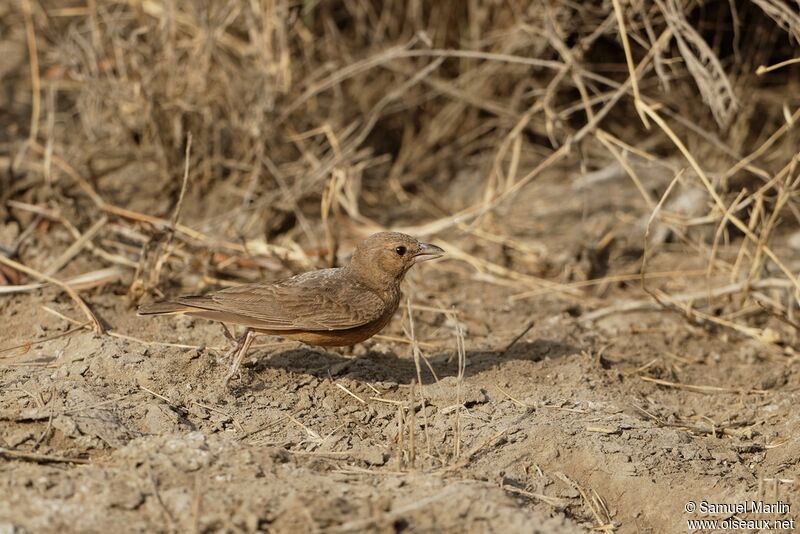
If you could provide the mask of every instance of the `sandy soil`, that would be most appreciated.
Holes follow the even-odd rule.
[[[598,527],[608,532],[686,532],[686,520],[705,516],[684,512],[686,502],[735,503],[757,499],[798,503],[798,366],[759,342],[727,330],[693,325],[678,313],[655,309],[586,319],[589,311],[644,297],[637,280],[603,283],[583,298],[546,288],[527,298],[517,298],[523,284],[499,284],[497,278],[453,259],[417,267],[407,282],[416,336],[428,361],[418,372],[407,336],[408,312],[399,313],[383,337],[341,354],[263,338],[230,390],[223,387],[226,343],[219,326],[201,320],[136,317],[121,284],[86,293],[88,301],[116,335],[99,336],[43,309],[45,305],[77,321],[84,320],[68,298],[48,290],[0,298],[0,349],[55,338],[0,354],[0,532],[240,532],[268,531],[381,532],[586,532]],[[493,265],[572,281],[633,271],[642,235],[618,233],[612,243],[598,252],[597,244],[617,222],[646,215],[627,210],[624,199],[636,191],[621,181],[613,204],[601,195],[574,192],[555,175],[536,183],[504,215],[504,232],[529,245],[518,250],[460,234],[443,235],[445,243]],[[666,252],[653,259],[652,272],[705,267],[684,254]],[[56,226],[36,236],[41,261],[70,245]],[[705,278],[668,277],[653,283],[674,292],[704,287]],[[457,327],[465,331],[466,364],[463,379],[458,379]],[[87,254],[69,268],[77,272],[98,262]],[[31,247],[27,258],[35,265],[37,248]],[[761,516],[773,519],[795,517],[790,514]],[[456,309],[457,321],[441,312]],[[522,209],[539,215],[520,217]]]

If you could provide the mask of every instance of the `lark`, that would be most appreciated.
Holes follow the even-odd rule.
[[[382,330],[395,314],[401,300],[401,283],[409,269],[417,263],[442,256],[445,250],[435,245],[421,242],[410,236],[395,232],[381,232],[372,235],[357,245],[349,264],[343,267],[312,271],[274,282],[248,284],[201,295],[182,296],[158,303],[142,305],[138,310],[139,315],[183,314],[246,327],[232,351],[233,362],[224,380],[224,384],[237,372],[253,341],[258,335],[268,335],[297,340],[310,345],[327,347],[348,346],[365,341]]]

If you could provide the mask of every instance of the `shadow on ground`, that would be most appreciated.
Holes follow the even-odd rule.
[[[385,353],[371,351],[360,357],[345,357],[332,352],[324,352],[307,348],[297,348],[270,354],[258,353],[255,360],[245,366],[253,381],[253,388],[258,389],[259,374],[266,369],[280,369],[294,373],[311,375],[321,379],[347,376],[353,379],[366,381],[393,382],[400,384],[409,384],[418,377],[414,360],[409,357],[400,357],[393,352]],[[531,342],[519,342],[508,350],[488,351],[468,351],[465,375],[469,377],[512,360],[540,361],[546,358],[557,358],[581,352],[578,348],[558,341],[542,339]],[[458,374],[457,356],[452,351],[429,356],[428,361],[439,379]],[[423,383],[435,383],[435,378],[425,363],[421,362]]]

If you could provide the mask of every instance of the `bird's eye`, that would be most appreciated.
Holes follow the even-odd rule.
[[[406,247],[402,246],[399,246],[395,248],[395,252],[400,256],[403,256],[406,252],[407,251]]]

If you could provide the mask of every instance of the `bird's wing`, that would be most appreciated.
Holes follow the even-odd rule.
[[[376,293],[338,269],[325,269],[302,274],[279,282],[268,284],[249,284],[223,290],[203,296],[192,296],[175,299],[177,303],[199,309],[222,313],[230,317],[231,322],[246,323],[251,326],[271,330],[335,331],[358,327],[378,319],[384,313],[386,305]]]

